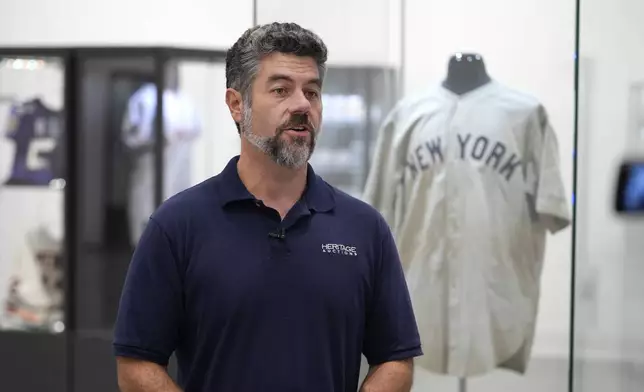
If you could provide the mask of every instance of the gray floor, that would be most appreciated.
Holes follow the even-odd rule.
[[[533,392],[569,392],[569,364],[567,359],[543,358],[535,358],[531,361],[529,371],[523,376],[500,369],[486,376],[468,379],[466,392],[487,392],[510,391]],[[640,365],[603,361],[594,361],[589,360],[575,364],[574,392],[644,392],[644,366]],[[413,392],[459,392],[458,382],[455,378],[433,375],[426,372],[417,368]]]
[[[496,392],[502,391],[541,392],[569,392],[569,364],[567,358],[533,358],[528,371],[524,376],[503,370],[499,370],[485,376],[468,379],[465,391],[459,390],[458,380],[452,377],[439,376],[427,372],[422,369],[416,368],[413,392]],[[644,362],[640,364],[586,359],[575,364],[573,392],[644,392]],[[362,380],[366,373],[366,364],[363,357]]]

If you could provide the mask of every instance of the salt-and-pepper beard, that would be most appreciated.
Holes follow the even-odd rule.
[[[252,144],[271,158],[276,163],[281,166],[294,169],[299,168],[306,164],[309,160],[315,148],[318,130],[311,127],[310,139],[303,137],[293,137],[290,142],[281,137],[285,129],[284,126],[280,126],[274,136],[263,136],[256,134],[252,131],[252,111],[251,106],[245,104],[244,109],[241,127],[241,135]],[[289,118],[287,124],[293,119]]]

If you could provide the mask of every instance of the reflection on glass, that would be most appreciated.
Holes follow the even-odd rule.
[[[135,105],[128,105],[133,94],[143,86],[154,81],[155,69],[153,58],[147,56],[117,57],[84,58],[80,66],[80,93],[81,111],[75,115],[78,126],[78,206],[78,248],[76,270],[75,322],[81,337],[90,335],[95,339],[97,335],[107,344],[117,311],[121,289],[132,252],[145,221],[138,226],[130,224],[129,202],[134,187],[141,197],[154,209],[154,166],[143,168],[150,181],[144,183],[142,172],[135,170],[139,155],[154,151],[154,128],[138,129],[136,120],[142,114]],[[96,341],[80,339],[78,345],[84,347]]]
[[[64,331],[63,240],[65,169],[65,133],[63,103],[63,69],[61,60],[50,58],[0,58],[0,159],[0,256],[0,329],[59,333]]]
[[[181,86],[180,71],[177,62],[171,62],[166,68],[166,91],[164,91],[164,134],[165,138],[163,175],[164,179],[164,185],[163,194],[165,199],[194,185],[193,174],[193,152],[195,141],[202,135],[202,124],[201,113],[197,112],[194,100]],[[197,67],[207,72],[207,65],[198,63]],[[207,77],[207,73],[201,76]]]
[[[324,82],[322,99],[324,111],[321,133],[310,161],[316,172],[332,185],[356,197],[360,197],[368,169],[370,159],[369,155],[379,124],[396,99],[394,95],[394,70],[386,67],[342,67],[329,65]]]
[[[234,123],[226,106],[223,94],[225,90],[225,67],[221,64],[182,60],[168,64],[166,71],[168,90],[168,97],[164,101],[164,110],[166,115],[164,132],[167,136],[165,155],[164,178],[167,182],[163,193],[166,198],[219,173],[231,157],[239,153],[239,138]]]
[[[579,157],[587,157],[578,166],[579,205],[585,208],[577,214],[584,220],[578,223],[577,242],[579,250],[576,262],[574,380],[574,390],[586,392],[614,391],[627,392],[640,392],[644,383],[644,265],[644,220],[638,210],[642,205],[636,196],[641,195],[640,166],[644,158],[644,54],[640,48],[644,31],[642,2],[638,0],[624,0],[608,3],[589,0],[582,2],[580,16],[580,48],[579,79],[592,86],[592,90],[581,90],[587,104],[579,107],[578,117],[587,119],[585,129],[578,132],[580,142]]]
[[[151,71],[148,75],[135,73],[114,75],[111,79],[110,106],[110,116],[113,124],[120,124],[120,136],[117,131],[112,134],[113,156],[111,161],[113,166],[112,187],[113,201],[127,211],[128,221],[128,233],[131,245],[135,247],[145,227],[148,217],[154,209],[154,119],[156,106],[150,114],[146,104],[149,100],[156,99],[156,88],[152,82],[153,76]]]
[[[123,140],[128,149],[134,152],[128,201],[128,210],[132,244],[136,244],[145,227],[150,216],[156,208],[155,200],[150,191],[155,186],[155,152],[152,147],[154,138],[155,120],[157,108],[157,86],[148,82],[135,91],[128,101],[128,110],[124,118]],[[163,183],[163,193],[166,198],[191,186],[190,175],[191,144],[200,132],[199,122],[193,107],[173,86],[168,86],[163,95],[164,170]]]
[[[155,83],[156,68],[154,58],[146,56],[128,58],[120,57],[87,58],[83,61],[80,85],[82,110],[78,115],[79,127],[79,225],[78,232],[79,250],[76,277],[76,324],[82,337],[91,336],[93,339],[80,339],[79,345],[90,345],[98,335],[103,343],[108,344],[116,315],[122,287],[132,253],[150,217],[157,207],[155,202],[156,174],[155,166],[157,87]],[[213,136],[213,124],[221,132],[222,117],[212,118],[213,106],[211,95],[214,91],[213,66],[200,63],[181,63],[169,62],[165,88],[163,94],[164,168],[162,201],[188,187],[215,173],[210,167],[206,169],[204,162],[212,163],[221,142]],[[208,147],[203,143],[207,132],[209,140]]]
[[[364,97],[360,95],[347,92],[346,94],[323,94],[322,99],[324,106],[323,132],[319,139],[315,152],[312,156],[311,163],[320,174],[330,183],[350,194],[358,195],[362,184],[361,172],[364,161],[363,156],[366,150],[365,142],[366,104]]]
[[[203,114],[208,108],[199,105],[207,95],[208,89],[204,88],[210,65],[201,63],[178,63],[173,61],[166,66],[165,90],[163,94],[163,133],[164,137],[163,184],[163,200],[168,198],[184,190],[198,182],[194,161],[197,142],[203,137]],[[123,142],[132,154],[131,176],[128,199],[128,208],[129,228],[132,245],[136,244],[146,225],[149,217],[156,208],[154,197],[150,192],[155,183],[155,152],[152,147],[154,138],[155,122],[157,110],[157,86],[153,83],[145,83],[132,92],[127,102],[127,109],[123,118]],[[198,80],[197,84],[184,83],[187,67],[189,79],[196,71]]]

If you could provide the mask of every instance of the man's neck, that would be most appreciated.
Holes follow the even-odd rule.
[[[264,204],[275,209],[284,217],[288,211],[300,198],[305,189],[306,185],[307,169],[306,165],[301,168],[295,169],[286,168],[277,164],[263,153],[258,151],[243,151],[247,149],[242,149],[237,166],[238,173],[241,180],[250,193],[254,195],[257,199],[262,200]]]

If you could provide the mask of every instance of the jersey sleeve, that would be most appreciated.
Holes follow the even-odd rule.
[[[155,220],[151,217],[134,253],[126,278],[120,302],[115,328],[113,346],[115,355],[145,360],[166,366],[171,355],[174,351],[178,342],[180,322],[183,316],[182,287],[181,271],[176,254],[166,233]]]
[[[131,148],[137,148],[145,146],[153,142],[153,118],[149,113],[151,109],[154,113],[155,107],[150,108],[150,104],[146,100],[149,91],[143,88],[135,93],[128,101],[122,122],[122,139],[125,145]]]
[[[531,133],[537,139],[533,142],[534,156],[534,163],[536,174],[536,185],[535,208],[541,219],[545,224],[548,230],[554,233],[567,227],[570,223],[569,199],[563,182],[560,165],[560,155],[557,136],[551,125],[544,107],[540,106],[532,120],[533,126]]]
[[[397,140],[397,114],[394,109],[387,117],[380,128],[377,136],[373,158],[362,195],[362,199],[380,212],[390,227],[395,227],[396,213],[396,200],[404,173],[404,149]]]
[[[367,315],[365,338],[363,344],[363,352],[369,364],[373,366],[384,362],[408,359],[422,355],[421,344],[416,321],[398,252],[392,235],[384,220],[380,220],[379,229],[381,240],[380,254],[376,264],[374,294]]]
[[[16,134],[19,127],[20,121],[19,109],[17,105],[13,105],[10,110],[8,118],[7,125],[5,131],[5,135],[7,138],[14,139]]]

